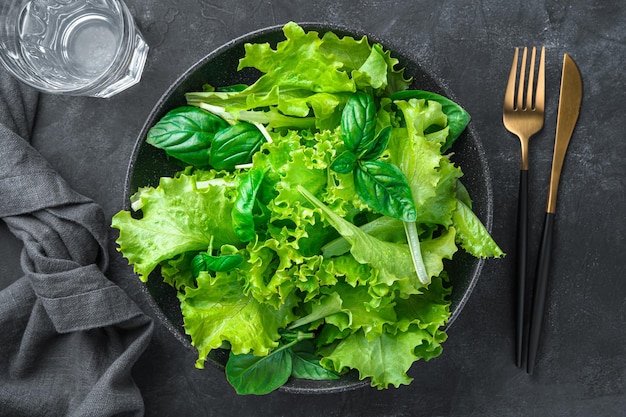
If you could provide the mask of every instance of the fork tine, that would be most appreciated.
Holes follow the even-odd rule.
[[[534,81],[535,71],[536,51],[536,47],[533,47],[531,51],[531,58],[530,62],[527,88],[525,109],[533,109],[535,108],[533,104],[535,97]]]
[[[526,71],[527,47],[524,47],[522,56],[522,60],[520,70],[517,98],[517,103],[515,109],[520,110],[524,108],[523,102],[524,94],[525,75]]]
[[[518,55],[519,49],[515,47],[515,51],[510,72],[505,93],[505,105],[514,108],[515,94],[515,84],[517,76],[517,69]]]
[[[535,109],[543,113],[545,105],[545,46],[543,46],[541,50],[537,82],[536,94],[535,103]]]

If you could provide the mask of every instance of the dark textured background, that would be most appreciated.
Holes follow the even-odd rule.
[[[537,1],[480,0],[468,1],[290,1],[128,0],[129,5],[151,49],[141,84],[108,100],[42,95],[33,143],[76,190],[100,202],[108,218],[121,209],[125,174],[134,142],[153,105],[179,75],[213,49],[252,30],[292,21],[336,23],[373,35],[388,46],[416,60],[448,89],[473,117],[472,123],[486,150],[493,180],[495,203],[493,235],[507,253],[513,254],[518,171],[518,140],[503,129],[501,116],[503,94],[514,46],[547,46],[547,112],[545,129],[531,141],[530,254],[532,272],[545,208],[556,116],[562,55],[569,52],[581,69],[585,89],[581,115],[567,155],[560,188],[548,306],[537,368],[532,378],[513,364],[513,292],[514,256],[487,263],[470,300],[451,329],[442,356],[427,363],[417,363],[409,373],[416,380],[409,386],[383,391],[368,388],[328,395],[298,395],[279,392],[263,397],[237,397],[220,371],[212,367],[202,371],[194,369],[195,353],[185,349],[162,327],[158,327],[152,344],[134,370],[136,381],[143,391],[148,416],[457,416],[626,416],[626,244],[626,198],[624,192],[626,150],[624,104],[626,53],[626,11],[618,0]],[[19,244],[0,223],[0,288],[20,277]],[[111,278],[151,313],[125,260],[116,252],[111,231]]]

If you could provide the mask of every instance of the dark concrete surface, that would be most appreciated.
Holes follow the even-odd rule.
[[[495,197],[493,235],[509,256],[502,260],[488,261],[470,299],[450,331],[442,356],[427,363],[417,363],[411,370],[412,385],[383,391],[367,388],[326,395],[301,395],[278,392],[262,397],[238,397],[228,385],[222,372],[210,366],[202,371],[194,369],[195,353],[185,349],[164,327],[157,326],[153,343],[132,372],[145,397],[146,416],[447,416],[451,417],[568,416],[626,416],[626,198],[624,192],[626,168],[626,123],[624,98],[626,57],[626,9],[618,0],[585,0],[361,1],[293,1],[127,0],[151,49],[141,84],[108,100],[46,95],[41,99],[33,144],[76,190],[100,202],[108,217],[121,209],[126,168],[137,136],[153,105],[177,77],[203,56],[232,39],[253,30],[290,21],[336,23],[371,34],[399,52],[414,59],[443,84],[471,114],[473,126],[487,153]],[[562,54],[571,54],[581,69],[585,89],[581,114],[566,158],[559,195],[548,305],[536,372],[532,377],[515,367],[513,358],[514,248],[519,144],[504,128],[501,119],[502,100],[514,46],[547,46],[547,112],[545,129],[531,141],[530,202],[530,270],[534,267],[546,200],[558,101]],[[0,285],[4,286],[21,276],[18,243],[0,223]],[[116,251],[112,229],[110,277],[151,313],[132,271]]]

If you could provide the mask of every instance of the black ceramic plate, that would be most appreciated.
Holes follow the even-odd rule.
[[[223,86],[241,83],[251,84],[260,74],[252,69],[236,70],[240,59],[244,56],[244,43],[269,43],[273,46],[285,39],[280,25],[251,33],[227,43],[195,64],[172,85],[155,105],[138,138],[130,161],[125,188],[125,201],[129,210],[129,198],[140,187],[149,185],[156,186],[160,177],[171,175],[180,168],[170,164],[162,151],[145,143],[146,132],[166,113],[173,108],[186,104],[184,94],[190,91],[201,91],[203,84],[208,83],[215,86]],[[490,230],[493,200],[491,189],[491,183],[486,160],[481,144],[470,126],[454,145],[453,149],[455,162],[460,165],[464,173],[463,181],[474,201],[474,210]],[[154,306],[165,326],[188,348],[193,349],[189,338],[184,332],[179,303],[173,288],[163,283],[158,273],[149,278],[145,288],[147,297]],[[483,261],[472,257],[460,250],[446,266],[453,285],[450,325],[458,316],[479,277]],[[354,372],[334,381],[291,380],[280,390],[301,393],[317,393],[341,391],[367,385],[368,381],[360,381]],[[455,99],[440,83],[422,69],[419,64],[395,52],[372,34],[366,34],[371,42],[377,42],[392,50],[392,55],[400,61],[399,66],[405,67],[405,76],[414,78],[411,88],[432,91]],[[364,35],[341,27],[310,23],[300,25],[307,31],[314,30],[322,34],[330,30],[341,36],[348,35],[358,39]],[[208,360],[217,366],[223,367],[227,358],[227,352],[213,351]]]

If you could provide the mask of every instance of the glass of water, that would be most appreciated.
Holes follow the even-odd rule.
[[[42,91],[53,93],[100,97],[109,97],[139,82],[148,51],[148,46],[137,28],[130,12],[122,0],[0,0],[0,62],[13,76],[27,84]]]

